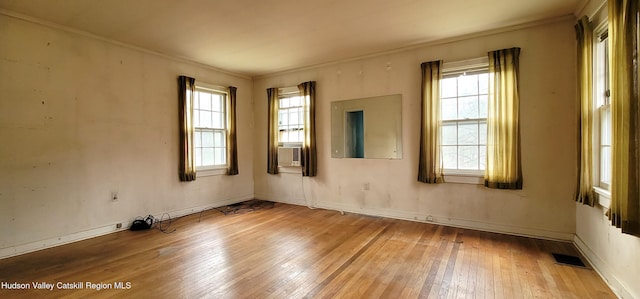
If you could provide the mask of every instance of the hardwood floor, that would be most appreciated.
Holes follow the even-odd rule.
[[[69,297],[211,298],[616,298],[594,270],[556,264],[550,252],[578,255],[572,244],[505,235],[420,223],[350,214],[342,215],[338,212],[276,203],[275,208],[239,215],[224,215],[216,211],[209,211],[174,220],[169,233],[154,230],[137,232],[125,231],[11,258],[0,260],[0,282],[29,284],[32,289],[14,290],[0,289],[0,298]],[[53,291],[35,289],[31,282],[53,283]],[[78,281],[83,288],[74,290],[58,289]],[[122,283],[122,289],[116,289],[118,282]],[[102,290],[94,289],[103,282]],[[86,282],[95,284],[92,289]]]

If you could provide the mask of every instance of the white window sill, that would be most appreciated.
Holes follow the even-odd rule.
[[[607,209],[610,208],[611,200],[611,195],[610,191],[599,187],[594,187],[594,191],[597,195],[598,203],[602,207]]]
[[[445,170],[444,179],[446,183],[472,184],[480,185],[484,184],[484,175],[483,171],[466,171],[462,170],[448,171]]]
[[[289,173],[300,174],[302,173],[301,166],[278,166],[278,172],[281,173]]]
[[[227,172],[226,166],[225,168],[218,168],[208,169],[196,170],[196,178],[199,177],[213,176],[220,175],[225,175]]]

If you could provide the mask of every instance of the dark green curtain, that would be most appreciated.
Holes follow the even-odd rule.
[[[440,82],[442,75],[442,61],[432,61],[421,64],[422,75],[421,94],[421,116],[420,139],[420,146],[418,172],[418,181],[431,184],[444,182],[443,177],[440,148],[441,113],[440,102]]]
[[[577,41],[577,56],[578,86],[579,104],[580,110],[578,115],[579,125],[580,123],[578,138],[579,142],[578,153],[578,185],[576,201],[587,205],[594,206],[593,185],[593,161],[592,157],[593,149],[593,99],[592,95],[593,89],[593,32],[590,22],[585,15],[575,26]]]
[[[227,141],[228,151],[229,165],[227,171],[227,175],[236,175],[239,173],[238,166],[237,142],[236,115],[236,94],[237,88],[232,86],[228,87],[228,107],[227,111],[228,115],[228,120]]]
[[[278,88],[268,88],[267,91],[268,119],[267,150],[267,173],[272,174],[278,174],[278,109],[279,105],[278,92]]]
[[[638,84],[638,0],[608,0],[608,18],[609,26],[608,30],[610,73],[612,120],[612,163],[611,202],[609,217],[613,225],[621,229],[623,233],[640,236],[640,112]]]
[[[310,82],[305,82],[298,85],[299,91],[305,102],[304,107],[305,114],[304,129],[304,140],[302,150],[302,159],[301,163],[303,176],[307,176],[312,177],[317,175],[317,159],[316,138],[315,115],[316,106],[315,103],[315,81],[308,81]]]
[[[193,127],[192,115],[193,111],[193,98],[195,91],[195,79],[185,76],[179,76],[178,80],[179,84],[179,93],[178,97],[179,105],[179,119],[180,125],[179,138],[180,146],[179,177],[181,181],[192,181],[196,179],[196,171],[194,155],[193,133],[192,135]]]

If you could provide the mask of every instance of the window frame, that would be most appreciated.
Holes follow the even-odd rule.
[[[297,86],[279,88],[278,93],[278,147],[302,147],[304,141],[305,123],[304,125],[305,119],[304,115],[305,111],[305,98],[301,95]],[[288,110],[295,109],[299,109],[299,117],[301,120],[301,122],[297,124],[300,128],[296,131],[300,131],[303,140],[293,142],[289,141],[285,142],[281,140],[281,121],[280,119],[281,111],[285,109]],[[281,106],[282,100],[286,98],[292,98],[295,97],[300,97],[300,106],[296,106],[283,108]],[[291,127],[292,126],[290,122],[285,126]]]
[[[464,75],[472,75],[485,73],[489,75],[489,64],[488,57],[483,57],[461,61],[443,63],[442,79]],[[453,146],[451,145],[442,145],[443,141],[441,137],[440,146],[441,152],[440,162],[443,167],[443,174],[447,183],[483,184],[484,180],[484,169],[476,169],[478,170],[444,168],[444,155],[443,146]],[[468,118],[464,119],[442,120],[440,130],[441,136],[445,124],[472,122],[477,123],[479,129],[482,122],[486,123],[488,117],[479,117],[474,119]],[[481,135],[478,131],[478,142],[475,146],[481,147],[483,145],[480,143]],[[442,102],[443,98],[442,93],[443,90],[441,81],[441,93],[440,98],[442,110]],[[479,167],[481,158],[480,150],[478,151]],[[484,159],[486,159],[486,137],[485,140],[485,154]],[[455,147],[461,146],[457,141]],[[461,98],[456,95],[457,101]],[[487,87],[487,100],[488,98],[488,85]],[[479,93],[476,96],[484,95]],[[458,157],[457,152],[455,157]]]
[[[603,114],[608,111],[609,115],[609,119],[611,122],[611,112],[610,93],[608,54],[608,37],[602,38],[602,36],[608,35],[608,22],[606,18],[593,30],[593,47],[594,51],[593,60],[593,142],[593,186],[594,191],[598,196],[598,203],[603,207],[608,208],[611,202],[610,183],[602,182],[602,165],[603,161],[602,154],[602,136],[603,124],[602,122]],[[610,168],[612,162],[609,156],[609,162]],[[609,179],[611,179],[612,174],[610,169]],[[613,127],[609,122],[609,130]],[[611,139],[608,146],[611,149]]]
[[[222,132],[223,136],[224,144],[223,150],[224,154],[224,164],[216,164],[200,166],[196,165],[196,176],[224,175],[229,165],[228,148],[228,135],[229,123],[228,108],[229,94],[226,87],[204,83],[196,82],[195,85],[195,93],[203,92],[220,95],[222,96],[222,128],[213,128],[199,127],[195,126],[195,112],[202,109],[196,109],[196,104],[194,103],[192,107],[192,112],[194,115],[191,134],[193,134],[194,146],[193,144],[194,156],[194,160],[197,151],[196,132],[198,130],[203,131]],[[219,146],[215,147],[215,136],[214,138],[214,148],[220,148]],[[194,101],[198,96],[199,95],[194,95]]]

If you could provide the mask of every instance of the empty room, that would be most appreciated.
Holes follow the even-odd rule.
[[[450,0],[247,1],[163,0],[0,0],[0,298],[119,298],[123,297],[194,298],[640,298],[640,104],[638,94],[639,5],[637,0]]]

